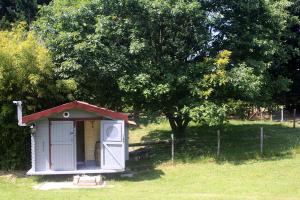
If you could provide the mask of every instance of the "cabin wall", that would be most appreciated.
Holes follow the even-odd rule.
[[[57,113],[50,116],[49,118],[60,118],[64,119],[63,114],[65,112],[69,112],[69,118],[91,118],[100,117],[99,115],[95,113],[91,113],[83,110],[71,109],[72,110],[67,110],[63,112]]]
[[[125,124],[125,160],[129,160],[129,129],[128,124]]]
[[[49,171],[49,128],[49,118],[44,118],[34,123],[36,124],[36,131],[33,135],[32,146],[33,150],[32,160],[34,164],[32,170],[36,172]],[[85,158],[86,164],[95,164],[95,148],[96,142],[100,140],[101,120],[84,120],[84,136],[85,144],[84,148],[85,150]],[[70,118],[78,118],[82,119],[85,118],[100,117],[93,113],[89,113],[84,111],[70,110]],[[123,127],[125,128],[124,132],[125,146],[125,160],[128,160],[129,156],[128,147],[129,128],[127,124]],[[58,113],[58,114],[50,116],[50,118],[62,118],[62,113]]]
[[[35,171],[41,171],[48,170],[49,168],[49,121],[44,119],[36,122],[36,131],[33,136],[34,136],[35,158]]]
[[[95,163],[95,148],[96,142],[100,140],[100,120],[85,120],[84,122],[84,126],[85,148],[85,160],[87,164],[91,163]]]

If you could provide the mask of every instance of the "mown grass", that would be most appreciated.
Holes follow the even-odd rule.
[[[129,163],[129,167],[133,169],[135,174],[134,178],[127,178],[111,177],[107,178],[108,184],[106,188],[97,190],[93,189],[41,191],[32,190],[32,186],[44,181],[55,180],[65,180],[67,177],[23,177],[18,174],[14,176],[0,176],[0,199],[130,199],[246,199],[300,199],[300,128],[292,129],[289,123],[266,122],[232,121],[221,130],[221,131],[221,152],[220,157],[216,157],[216,130],[208,127],[200,127],[195,124],[191,124],[187,133],[190,140],[184,144],[176,145],[175,150],[175,162],[172,166],[169,145],[162,145],[154,146],[149,159]],[[157,123],[144,124],[130,132],[130,142],[165,139],[170,137],[170,130],[167,121],[161,120]],[[264,154],[260,156],[259,141],[260,126],[264,126],[265,138]]]

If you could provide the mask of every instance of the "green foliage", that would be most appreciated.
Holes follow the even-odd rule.
[[[282,74],[287,77],[291,79],[293,83],[291,85],[288,92],[279,95],[285,97],[284,98],[280,98],[276,100],[282,104],[285,104],[287,107],[292,109],[297,107],[299,110],[300,100],[300,94],[299,90],[300,84],[300,58],[299,60],[300,54],[300,36],[299,32],[300,28],[300,0],[296,0],[291,2],[290,6],[285,10],[288,12],[289,16],[287,28],[284,36],[282,40],[286,45],[285,49],[288,53],[288,59],[286,63],[282,63],[277,69],[272,72],[275,74]]]
[[[195,121],[203,125],[216,126],[222,126],[227,119],[228,108],[226,104],[224,104],[218,105],[212,102],[208,101],[204,101],[200,106],[192,108],[190,111],[190,117]]]
[[[112,6],[106,5],[107,1],[53,1],[50,5],[42,8],[40,12],[40,16],[35,24],[34,28],[39,34],[53,54],[53,58],[56,65],[56,73],[59,78],[73,78],[78,85],[78,89],[75,95],[75,98],[119,110],[122,100],[122,93],[119,89],[117,82],[118,78],[125,74],[128,66],[128,59],[130,39],[128,33],[128,28],[129,20],[122,16],[118,16],[116,13],[121,13],[123,5],[117,3],[117,1],[112,1]],[[132,51],[137,51],[137,40],[135,46],[130,47]]]
[[[272,1],[259,0],[253,1],[243,0],[239,1],[229,0],[214,0],[212,1],[207,1],[205,6],[210,13],[210,25],[214,32],[214,42],[213,47],[217,51],[220,49],[227,49],[233,52],[232,55],[232,61],[235,63],[244,62],[254,68],[260,70],[272,62],[282,62],[286,56],[284,45],[279,39],[284,35],[287,22],[289,16],[285,9],[291,4],[288,0]]]
[[[35,17],[38,10],[38,5],[50,3],[48,2],[52,0],[0,0],[0,29],[8,29],[12,28],[12,24],[15,23],[21,22],[22,21],[26,21],[29,25]]]
[[[243,98],[249,103],[259,106],[273,103],[275,98],[280,97],[282,92],[286,91],[291,82],[283,75],[283,71],[277,66],[284,64],[289,57],[289,48],[282,39],[286,37],[286,28],[288,27],[290,16],[286,9],[291,5],[291,1],[286,0],[278,1],[266,1],[262,0],[252,1],[244,0],[240,1],[228,0],[214,0],[205,2],[205,7],[210,14],[209,23],[213,33],[212,46],[212,52],[217,54],[220,49],[226,49],[232,52],[231,60],[231,64],[235,69],[236,74],[242,73],[245,75],[239,74],[245,78],[251,79],[258,84],[256,88],[246,88],[247,84],[243,84],[245,90],[240,96],[248,97],[252,95],[250,99]],[[256,77],[251,77],[246,74],[251,71]],[[243,72],[240,72],[240,67]]]
[[[18,26],[9,31],[0,31],[0,131],[0,151],[2,155],[0,158],[0,168],[5,169],[11,169],[23,167],[28,164],[29,141],[30,137],[28,130],[23,128],[17,127],[16,117],[16,107],[12,103],[13,100],[22,100],[24,104],[24,113],[27,114],[55,105],[61,102],[65,102],[68,98],[72,98],[70,93],[77,88],[73,80],[57,80],[54,75],[54,66],[50,55],[47,49],[35,39],[35,34],[32,32],[26,32],[24,23]]]
[[[183,132],[190,120],[206,122],[212,125],[222,124],[228,99],[240,100],[253,105],[264,105],[271,102],[274,94],[287,89],[289,81],[282,76],[270,76],[269,71],[272,67],[286,59],[286,53],[281,51],[284,46],[278,39],[282,37],[287,23],[287,14],[284,9],[289,5],[289,1],[257,1],[253,4],[246,1],[164,1],[136,0],[90,1],[81,0],[73,1],[62,0],[53,2],[41,9],[40,16],[34,27],[53,54],[57,75],[61,78],[74,78],[79,87],[75,97],[94,103],[100,104],[115,109],[124,109],[120,105],[137,110],[152,111],[164,113],[170,121],[171,126],[175,132]],[[202,119],[216,119],[211,122]],[[202,112],[207,105],[207,113]],[[219,113],[220,119],[215,118]]]
[[[228,109],[227,115],[236,116],[240,118],[241,119],[246,119],[247,115],[248,117],[249,112],[253,107],[254,106],[247,102],[240,100],[229,99],[227,103]]]
[[[256,97],[260,95],[262,88],[263,90],[263,75],[261,74],[257,76],[253,73],[253,68],[249,67],[246,66],[244,62],[237,67],[238,68],[233,68],[230,72],[230,80],[233,87],[232,88],[234,93],[241,99],[247,100],[250,101],[254,101]]]

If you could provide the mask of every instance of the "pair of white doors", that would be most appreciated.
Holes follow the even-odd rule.
[[[74,121],[51,121],[51,135],[50,139],[51,167],[52,170],[63,171],[67,171],[76,170],[76,135],[74,125]],[[101,137],[101,169],[116,169],[121,170],[125,168],[125,138],[124,121],[118,120],[101,120],[100,139]]]

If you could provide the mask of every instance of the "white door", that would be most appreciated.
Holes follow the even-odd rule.
[[[74,140],[75,136],[74,129],[74,122],[72,121],[51,121],[51,169],[54,170],[74,170],[76,169],[75,160],[75,144]]]
[[[120,170],[125,169],[125,142],[124,121],[120,120],[101,120],[101,133],[100,133],[102,149],[101,147],[101,168],[104,169],[116,169]]]

